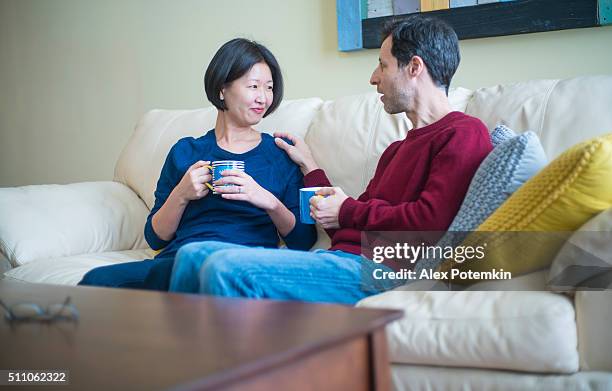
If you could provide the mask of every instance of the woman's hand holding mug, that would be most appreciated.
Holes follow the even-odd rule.
[[[213,179],[209,167],[210,161],[198,161],[189,167],[176,188],[181,199],[185,201],[191,201],[201,199],[207,195],[212,187],[209,182]]]
[[[222,198],[230,200],[246,201],[257,207],[267,211],[275,210],[279,205],[280,201],[271,193],[262,187],[249,175],[243,171],[230,169],[221,172],[222,178],[213,182],[215,188],[215,192],[221,194]],[[233,186],[225,186],[223,185],[233,184]]]

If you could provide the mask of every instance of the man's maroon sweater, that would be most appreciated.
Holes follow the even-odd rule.
[[[482,161],[493,148],[486,126],[478,119],[459,112],[451,112],[435,123],[409,131],[405,139],[391,144],[382,154],[374,175],[363,194],[357,199],[349,198],[342,204],[339,214],[340,229],[327,231],[333,241],[330,250],[339,250],[360,255],[361,231],[443,231],[448,228],[459,209],[474,174]],[[332,186],[323,170],[317,169],[304,176],[305,187]]]

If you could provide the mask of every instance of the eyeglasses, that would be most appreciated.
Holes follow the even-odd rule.
[[[9,307],[0,299],[0,305],[4,310],[6,319],[10,321],[32,321],[51,322],[59,320],[78,321],[79,314],[75,306],[71,302],[71,298],[68,296],[63,303],[50,305],[45,309],[34,303],[19,303]]]

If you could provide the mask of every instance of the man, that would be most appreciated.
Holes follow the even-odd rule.
[[[378,64],[369,82],[376,87],[385,109],[390,114],[405,113],[414,126],[405,139],[391,144],[381,156],[374,176],[361,196],[356,199],[349,197],[339,187],[333,187],[323,171],[318,167],[305,142],[288,134],[275,134],[277,143],[303,171],[305,187],[325,186],[319,193],[328,197],[311,199],[311,214],[327,231],[332,239],[332,247],[327,251],[306,252],[281,249],[255,249],[236,246],[222,248],[204,243],[184,246],[179,252],[171,282],[171,290],[181,291],[181,278],[199,272],[199,293],[216,295],[331,302],[353,304],[364,297],[395,287],[392,281],[377,281],[371,276],[375,269],[392,270],[361,256],[361,231],[442,231],[447,229],[458,210],[476,170],[492,148],[487,128],[480,120],[451,110],[447,95],[449,86],[460,60],[458,42],[455,32],[444,22],[430,17],[414,16],[402,22],[386,26]],[[290,139],[293,145],[286,144],[280,137]]]

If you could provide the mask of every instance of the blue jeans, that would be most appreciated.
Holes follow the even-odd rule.
[[[260,298],[353,304],[365,297],[391,289],[402,283],[398,281],[376,280],[372,276],[374,270],[392,271],[388,267],[373,262],[361,256],[339,251],[330,251],[318,250],[311,252],[281,249],[254,248],[221,242],[209,241],[192,243],[182,246],[177,253],[170,281],[170,291],[196,293],[232,297]]]

